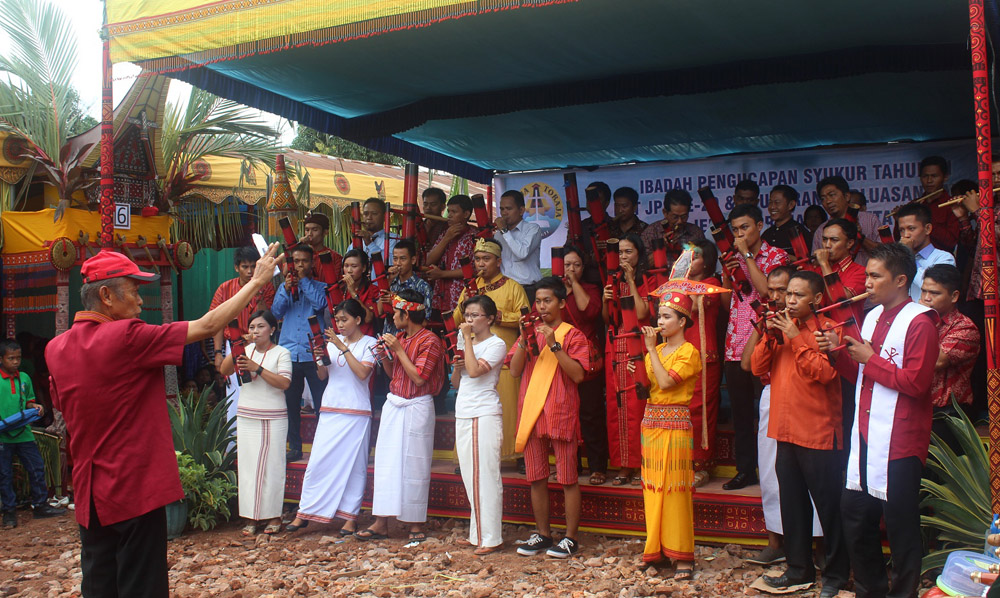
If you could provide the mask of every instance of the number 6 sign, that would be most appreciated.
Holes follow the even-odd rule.
[[[115,229],[123,229],[128,230],[131,228],[130,219],[130,204],[115,204],[114,217],[113,224]]]

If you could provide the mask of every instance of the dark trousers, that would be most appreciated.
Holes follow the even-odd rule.
[[[922,546],[920,530],[919,499],[922,465],[917,456],[889,461],[887,476],[888,485],[887,500],[881,500],[870,495],[865,491],[844,490],[842,494],[842,519],[845,538],[854,574],[856,598],[915,598],[919,587]],[[882,553],[879,523],[884,516],[892,559],[892,574],[891,591]],[[864,466],[861,467],[862,487],[867,488]],[[861,463],[865,463],[866,447],[862,446]]]
[[[848,583],[850,569],[849,558],[843,538],[841,519],[841,492],[843,487],[840,450],[811,449],[786,442],[777,442],[775,468],[779,486],[780,505],[788,578],[810,582],[816,579],[812,556],[812,514],[814,505],[823,529],[826,565],[823,575],[824,587],[842,588]]]
[[[849,458],[855,406],[856,394],[856,385],[848,380],[841,378],[842,410],[843,435],[840,440],[843,447],[840,452],[841,454],[841,469],[846,470],[847,462]]]
[[[34,441],[13,443],[0,443],[0,503],[2,503],[2,511],[14,511],[17,506],[17,500],[13,485],[13,460],[15,456],[19,459],[28,476],[31,491],[30,498],[32,506],[39,506],[44,505],[48,495],[43,459]]]
[[[107,526],[100,524],[92,502],[89,529],[80,526],[81,545],[82,591],[83,598],[167,598],[169,594],[168,581],[166,515],[164,506],[140,516]]]
[[[724,367],[726,385],[730,402],[734,432],[734,449],[737,472],[751,476],[756,476],[757,460],[757,421],[759,412],[755,405],[759,399],[762,388],[759,379],[742,369],[738,361],[726,361]]]
[[[588,467],[591,473],[596,472],[607,473],[609,455],[606,416],[606,410],[604,394],[606,385],[602,374],[593,379],[583,381],[579,385],[581,434],[583,438],[585,454],[588,460]]]
[[[287,441],[290,451],[302,451],[302,444],[300,427],[301,415],[301,403],[305,383],[308,382],[315,410],[318,414],[321,406],[322,396],[326,386],[326,380],[319,380],[317,373],[317,368],[315,362],[293,362],[291,383],[285,393],[288,421]]]

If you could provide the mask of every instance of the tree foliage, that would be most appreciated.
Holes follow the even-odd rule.
[[[354,142],[336,136],[325,134],[300,124],[297,128],[297,134],[289,148],[297,150],[311,152],[348,159],[398,166],[404,165],[407,160],[388,154],[372,150]]]

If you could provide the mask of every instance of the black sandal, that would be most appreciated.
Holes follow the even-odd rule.
[[[388,535],[376,532],[370,529],[364,529],[366,530],[361,530],[354,533],[354,537],[358,539],[363,541],[374,540],[383,540],[388,538]]]

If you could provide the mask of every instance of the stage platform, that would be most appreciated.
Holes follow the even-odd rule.
[[[755,485],[739,491],[730,492],[722,490],[722,484],[736,473],[732,458],[732,434],[730,430],[720,428],[716,452],[717,462],[711,482],[695,491],[694,499],[696,540],[700,543],[731,543],[749,546],[765,545],[766,539],[759,487]],[[645,536],[642,490],[636,486],[614,486],[610,483],[615,471],[610,471],[605,485],[593,486],[588,483],[589,474],[580,477],[582,496],[581,528],[585,531],[607,534]],[[450,416],[439,416],[436,421],[434,458],[428,508],[430,515],[442,517],[469,518],[469,507],[461,477],[455,473],[457,462],[454,458],[454,419]],[[511,462],[502,468],[504,491],[504,522],[527,524],[533,523],[530,498],[530,486],[521,474],[517,473],[515,463]],[[298,501],[317,419],[315,415],[302,414],[303,459],[289,464],[287,469],[285,502],[294,503]],[[552,501],[552,524],[557,527],[564,524],[561,486],[553,482],[550,486]],[[363,508],[370,509],[372,489],[371,478],[373,469],[369,466],[369,481]],[[376,415],[373,425],[372,444],[377,436],[378,419]]]

